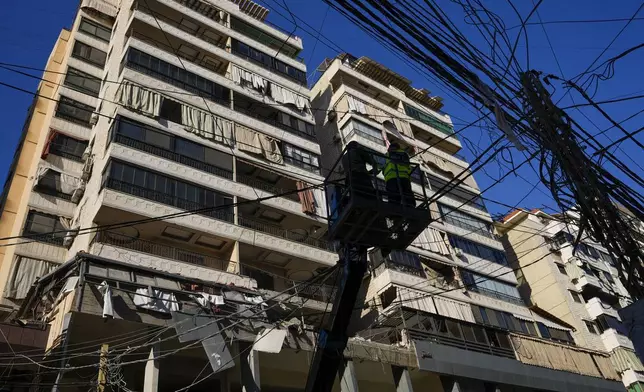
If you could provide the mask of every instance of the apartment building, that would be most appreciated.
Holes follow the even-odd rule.
[[[574,347],[571,325],[539,308],[525,306],[517,287],[518,283],[499,240],[475,179],[470,174],[467,162],[458,154],[461,146],[449,116],[441,111],[442,101],[424,89],[414,88],[409,80],[369,58],[342,54],[334,58],[325,60],[317,70],[322,74],[312,89],[312,101],[318,127],[317,136],[322,148],[322,167],[332,167],[347,145],[354,141],[373,153],[384,155],[390,143],[395,141],[408,152],[418,169],[411,173],[414,194],[429,196],[432,222],[406,251],[394,251],[384,259],[378,250],[370,253],[370,275],[364,282],[364,299],[368,305],[354,328],[365,339],[415,348],[419,368],[426,378],[426,385],[437,385],[444,390],[570,390],[572,384],[583,383],[586,388],[622,388],[617,383],[607,383],[601,387],[592,383],[616,378],[606,355]],[[582,353],[593,357],[611,376],[567,367],[565,357]],[[455,178],[465,180],[435,201],[433,196]],[[378,173],[375,186],[384,190],[384,177]],[[546,356],[551,358],[555,366],[547,365]],[[545,372],[545,366],[559,371]],[[597,376],[576,378],[579,374]]]
[[[321,183],[348,137],[384,153],[383,129],[418,150],[437,143],[422,156],[425,168],[413,187],[431,193],[468,165],[456,155],[460,147],[447,116],[439,113],[440,101],[368,59],[334,59],[312,91],[306,86],[306,67],[297,56],[302,49],[302,40],[267,23],[267,9],[249,0],[82,0],[71,28],[62,32],[49,63],[24,131],[4,194],[1,228],[4,236],[24,236],[18,241],[4,241],[0,279],[1,301],[13,320],[49,327],[44,358],[48,370],[30,373],[35,383],[72,391],[87,388],[157,391],[185,390],[291,392],[304,388],[319,327],[325,323],[337,275],[335,246],[326,240],[326,202],[323,190],[309,187]],[[570,326],[546,313],[529,309],[522,303],[500,245],[472,177],[434,206],[437,219],[407,252],[396,252],[386,259],[373,254],[372,274],[365,285],[368,310],[358,316],[355,334],[344,353],[345,364],[334,388],[339,391],[426,390],[538,390],[620,390],[619,378],[605,353],[572,346]],[[564,352],[561,364],[538,353]],[[352,135],[338,132],[350,122]],[[498,277],[483,282],[479,277]]]
[[[620,315],[621,309],[630,305],[632,301],[618,276],[615,262],[604,247],[584,236],[576,249],[572,246],[578,234],[578,227],[574,224],[580,216],[572,211],[558,215],[551,215],[539,210],[515,210],[495,225],[503,235],[502,239],[512,265],[521,268],[517,273],[520,289],[526,300],[556,316],[575,328],[572,335],[577,345],[610,353],[612,360],[626,388],[641,389],[644,378],[644,367],[634,351],[634,346],[629,336],[636,337]]]

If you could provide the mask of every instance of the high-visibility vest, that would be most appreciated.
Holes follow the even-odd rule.
[[[388,151],[387,156],[383,170],[383,174],[386,181],[396,178],[404,178],[409,179],[411,175],[410,159],[407,153],[401,149],[392,151]]]

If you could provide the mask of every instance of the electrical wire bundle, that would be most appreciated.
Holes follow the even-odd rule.
[[[453,0],[455,4],[463,8],[468,23],[475,26],[490,47],[490,53],[486,53],[471,43],[452,21],[442,7],[432,0],[402,0],[394,2],[383,2],[375,0],[323,0],[328,4],[388,48],[404,56],[466,102],[471,103],[496,119],[497,126],[519,151],[530,159],[537,158],[541,183],[548,188],[561,211],[575,210],[580,216],[576,225],[580,228],[577,240],[587,231],[591,239],[602,244],[619,262],[617,266],[620,278],[634,298],[644,297],[644,255],[637,245],[627,220],[619,210],[618,203],[640,220],[644,222],[644,198],[599,163],[591,152],[603,151],[602,158],[613,165],[619,173],[640,186],[644,187],[641,177],[611,153],[566,112],[552,103],[543,83],[549,84],[551,79],[531,70],[528,50],[524,66],[518,59],[517,48],[522,36],[528,44],[528,36],[525,26],[543,1],[536,1],[526,17],[522,17],[512,2],[508,2],[522,23],[515,40],[509,37],[503,20],[490,10],[479,0]],[[609,116],[571,81],[563,81],[567,91],[576,90],[615,127],[641,147],[631,134]],[[634,49],[608,61],[609,65],[619,58],[631,53]],[[498,144],[495,152],[505,146]]]

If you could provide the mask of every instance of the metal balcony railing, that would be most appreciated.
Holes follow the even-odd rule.
[[[123,182],[112,178],[107,178],[103,186],[111,189],[164,204],[176,207],[184,210],[195,211],[195,213],[231,223],[235,220],[232,211],[232,206],[214,209],[218,207],[212,205],[208,206],[153,190]]]
[[[430,341],[440,344],[475,352],[513,359],[516,359],[514,352],[511,348],[504,348],[471,341],[461,338],[457,338],[435,333],[413,329],[408,329],[408,332],[411,339]]]
[[[211,256],[174,247],[138,238],[127,236],[119,233],[103,231],[98,233],[92,242],[115,246],[172,260],[174,260],[224,271],[226,263],[225,261]]]
[[[235,111],[257,119],[265,123],[276,127],[294,135],[304,138],[311,141],[317,141],[315,135],[294,128],[279,121],[272,117],[269,117],[262,115],[255,111],[242,108],[236,105],[234,107]],[[271,108],[277,116],[278,111]],[[254,103],[254,105],[261,105],[261,103]]]
[[[117,143],[157,156],[209,173],[221,177],[231,180],[233,179],[233,172],[180,154],[134,139],[128,137],[117,133],[114,140]]]
[[[480,287],[469,286],[467,289],[471,291],[476,292],[483,295],[499,299],[507,302],[514,303],[520,305],[526,305],[521,298],[517,298],[506,294]]]
[[[45,187],[41,185],[36,185],[38,186],[34,187],[34,191],[40,193],[58,198],[69,201],[71,201],[72,195],[70,194],[63,193],[55,189],[49,188],[50,187]]]
[[[279,187],[275,185],[258,179],[254,177],[243,175],[238,174],[236,178],[238,182],[276,195],[294,191],[296,189],[289,190]],[[299,202],[299,197],[297,193],[291,193],[282,197],[294,201]]]

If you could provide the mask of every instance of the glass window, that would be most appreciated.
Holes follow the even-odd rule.
[[[204,148],[202,145],[183,139],[177,138],[175,141],[175,152],[190,158],[199,160],[200,161],[204,161]]]
[[[580,303],[584,303],[583,299],[580,294],[572,291],[570,291],[571,297],[573,298],[574,302]]]
[[[232,171],[233,161],[232,156],[211,148],[205,148],[205,162],[212,165],[220,167],[227,170]]]
[[[56,133],[49,146],[49,152],[55,155],[62,156],[66,158],[75,160],[77,161],[82,159],[82,155],[88,145],[88,141],[83,141],[72,138],[60,133]]]
[[[319,159],[317,155],[312,153],[305,150],[302,150],[294,146],[287,143],[283,142],[282,152],[283,152],[284,161],[288,163],[302,168],[308,171],[319,174],[320,172],[319,163]]]
[[[145,142],[163,148],[167,150],[171,150],[171,138],[169,135],[151,130],[146,128],[145,135]]]
[[[95,22],[89,20],[85,18],[82,18],[79,27],[79,31],[81,31],[88,34],[107,42],[109,42],[111,35],[111,29],[103,26]]]
[[[540,333],[543,338],[550,338],[550,334],[549,330],[543,323],[539,322],[537,322],[537,326]]]
[[[447,123],[444,122],[435,117],[416,108],[406,104],[404,104],[404,108],[407,115],[420,121],[446,134],[450,135],[454,133],[453,127]]]
[[[492,262],[503,265],[508,266],[508,262],[504,252],[479,244],[459,236],[449,235],[449,240],[452,247],[461,249],[465,253],[469,254],[476,257],[479,257]]]
[[[73,48],[72,52],[72,56],[102,68],[105,64],[107,55],[106,53],[98,49],[94,48],[79,41],[76,41]]]
[[[587,320],[584,320],[584,323],[588,331],[589,332],[593,334],[599,334],[597,326],[592,322]]]
[[[36,234],[34,235],[42,234],[41,240],[53,241],[54,243],[61,244],[65,234],[65,230],[60,221],[60,217],[31,210],[27,216],[24,228],[24,234]]]
[[[143,126],[131,120],[120,117],[118,125],[117,133],[125,136],[129,138],[141,141],[145,141],[145,131]]]
[[[459,210],[440,203],[438,204],[442,219],[447,223],[469,230],[473,233],[479,234],[490,238],[494,238],[492,226],[489,222],[474,217]]]
[[[566,270],[564,266],[560,264],[556,264],[558,269],[561,274],[566,275],[567,275],[567,274]]]
[[[60,96],[55,116],[77,122],[83,123],[83,125],[90,125],[91,118],[94,108],[90,106],[63,96]]]
[[[64,84],[72,88],[85,93],[89,95],[97,97],[99,93],[101,85],[100,79],[79,70],[70,67],[67,72]]]
[[[463,281],[469,290],[492,296],[506,301],[522,303],[521,297],[517,288],[513,285],[496,280],[467,270],[460,270]]]

